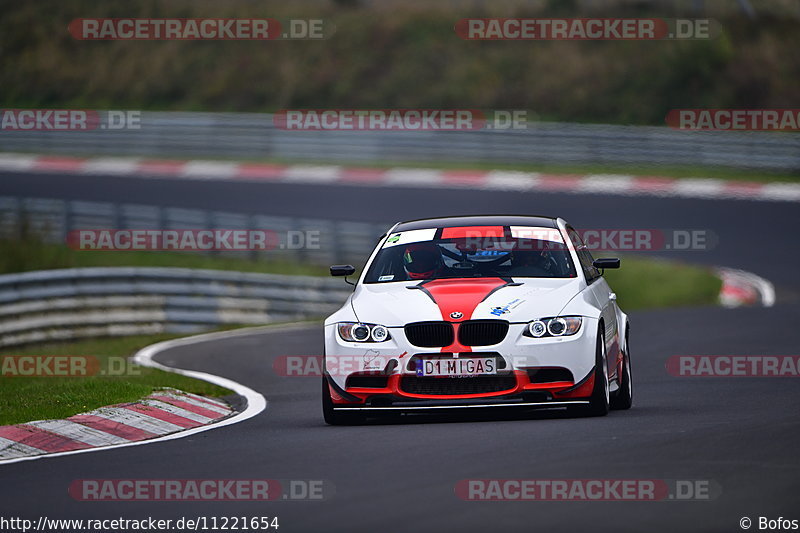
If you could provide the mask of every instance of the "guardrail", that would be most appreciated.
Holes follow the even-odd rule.
[[[337,309],[350,293],[350,287],[340,279],[174,268],[84,268],[38,271],[0,276],[0,348],[37,342],[72,339],[86,337],[149,334],[163,332],[192,332],[228,324],[260,324],[320,317]]]
[[[330,161],[371,163],[391,161],[423,162],[430,161],[456,161],[460,163],[523,163],[689,165],[791,171],[800,170],[800,135],[790,133],[709,131],[684,131],[655,127],[559,123],[528,123],[526,129],[461,131],[288,131],[276,128],[271,114],[222,113],[142,112],[140,129],[77,131],[4,131],[0,137],[0,151],[90,155],[126,155],[167,157],[242,158],[272,158],[311,161]]]
[[[350,263],[356,265],[363,264],[379,238],[392,224],[386,224],[258,215],[134,204],[32,198],[0,197],[0,236],[13,237],[21,232],[23,227],[50,242],[65,243],[69,232],[75,230],[102,229],[155,229],[183,229],[268,230],[284,238],[284,246],[269,250],[243,251],[215,251],[206,253],[270,260],[281,260],[326,266],[333,264]],[[285,238],[291,235],[298,238]]]

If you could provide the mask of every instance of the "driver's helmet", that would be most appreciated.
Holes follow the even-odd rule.
[[[514,264],[517,266],[533,267],[544,270],[549,270],[552,268],[551,255],[547,245],[538,250],[515,251]]]
[[[431,243],[415,243],[407,246],[403,254],[403,266],[410,279],[419,280],[432,278],[441,267],[442,263],[441,254],[437,246]]]

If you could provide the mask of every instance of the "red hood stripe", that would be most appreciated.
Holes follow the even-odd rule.
[[[491,292],[508,283],[500,278],[481,278],[469,279],[457,278],[435,280],[425,283],[424,287],[429,293],[440,310],[443,320],[455,323],[456,333],[454,343],[450,346],[442,348],[441,352],[471,352],[471,347],[461,345],[458,341],[458,323],[466,320],[470,320],[475,309]],[[462,317],[456,318],[451,317],[451,313],[461,313]]]

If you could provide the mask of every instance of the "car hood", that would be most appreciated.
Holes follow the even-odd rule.
[[[500,319],[512,322],[525,322],[538,318],[557,315],[564,307],[582,288],[579,278],[554,279],[540,278],[471,278],[467,279],[445,279],[422,282],[396,282],[359,285],[352,296],[351,302],[358,321],[383,324],[389,327],[400,326],[410,322],[447,320],[454,321],[473,319]]]

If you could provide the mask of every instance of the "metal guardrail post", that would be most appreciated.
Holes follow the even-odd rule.
[[[123,210],[119,203],[114,203],[113,206],[112,216],[114,223],[114,228],[119,229],[128,229],[123,218]]]
[[[255,216],[251,214],[248,214],[246,220],[247,227],[253,229],[255,228]],[[250,249],[248,252],[248,256],[251,261],[258,261],[258,251],[254,249]]]
[[[61,222],[59,230],[60,239],[62,243],[66,243],[69,233],[72,221],[72,201],[66,200],[60,203],[61,207],[60,211],[61,217],[60,216]]]

